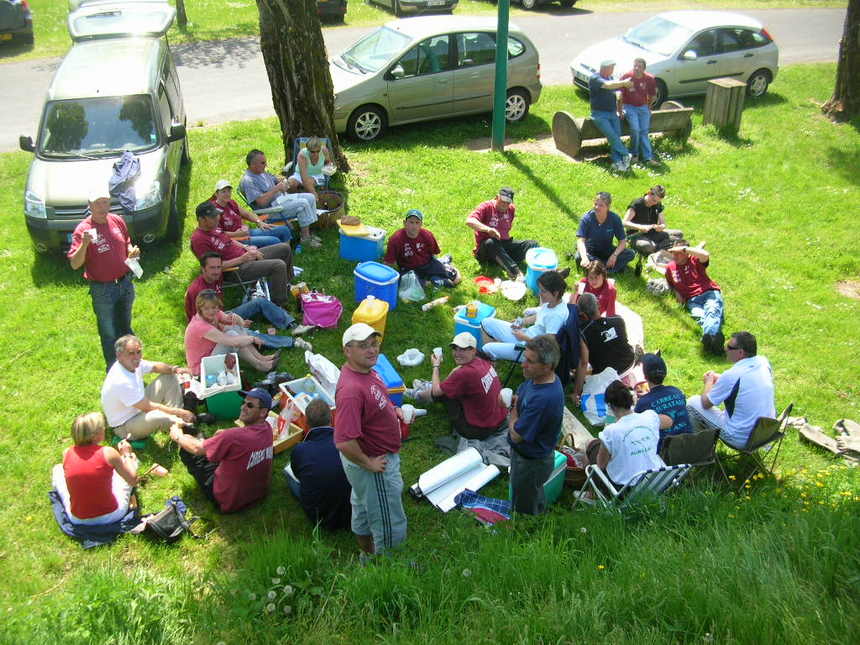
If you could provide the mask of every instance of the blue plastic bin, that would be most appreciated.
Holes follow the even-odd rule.
[[[536,247],[528,250],[526,254],[527,273],[525,282],[534,294],[538,294],[538,279],[544,272],[558,269],[558,259],[555,252],[550,248]]]
[[[479,350],[483,345],[481,333],[481,321],[486,318],[491,318],[495,316],[496,308],[485,303],[477,302],[478,308],[475,317],[467,317],[467,307],[463,307],[456,312],[454,317],[455,327],[455,335],[461,332],[468,332],[476,338]]]
[[[396,309],[398,300],[397,295],[399,273],[394,269],[384,264],[368,260],[357,265],[354,271],[355,279],[355,302],[361,302],[368,296],[372,296],[389,304],[389,311]]]
[[[379,374],[386,385],[389,399],[398,407],[402,406],[403,402],[403,394],[405,390],[404,382],[402,378],[384,354],[379,354],[376,364],[373,369]]]
[[[345,234],[341,228],[340,233],[340,258],[352,261],[360,261],[376,260],[383,256],[385,243],[385,231],[381,229],[370,227],[366,227],[372,232],[366,236],[350,236]]]

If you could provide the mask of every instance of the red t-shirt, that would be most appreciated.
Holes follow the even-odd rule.
[[[639,106],[648,105],[653,97],[656,96],[656,81],[654,76],[646,72],[644,73],[642,78],[638,78],[634,77],[633,72],[630,71],[621,76],[621,80],[631,79],[633,82],[633,88],[622,88],[621,93],[622,103],[635,106]]]
[[[446,397],[459,400],[463,407],[465,419],[469,425],[481,428],[498,428],[508,413],[499,401],[499,394],[502,388],[497,374],[492,364],[486,360],[476,357],[470,363],[455,368],[440,385]]]
[[[409,270],[426,265],[432,259],[433,255],[438,254],[440,250],[436,239],[430,231],[424,228],[420,229],[415,239],[409,238],[404,228],[395,232],[389,239],[385,256],[384,262],[397,265],[401,270]]]
[[[336,444],[356,440],[364,454],[370,457],[399,452],[401,444],[401,433],[399,421],[393,404],[388,397],[386,385],[375,370],[365,373],[356,372],[347,365],[343,365],[336,389],[335,398],[337,413],[334,438]]]
[[[214,198],[210,200],[214,205],[220,214],[219,221],[220,227],[223,231],[230,232],[238,231],[242,227],[243,223],[238,204],[235,200],[228,200],[224,206],[220,205]]]
[[[82,244],[84,232],[88,230],[96,230],[98,235],[96,241],[90,243],[86,251],[84,267],[84,279],[100,282],[109,282],[123,277],[129,270],[125,262],[127,258],[130,238],[125,222],[121,217],[109,212],[106,223],[102,224],[95,223],[90,216],[81,221],[74,230],[68,257],[72,256]]]
[[[198,259],[205,253],[212,251],[220,254],[225,261],[234,259],[244,254],[247,250],[218,229],[208,232],[198,228],[192,234],[190,242],[192,251]]]
[[[584,293],[592,293],[598,300],[600,314],[604,316],[615,316],[615,306],[617,290],[609,279],[604,278],[604,282],[600,289],[593,289],[585,277],[578,283],[577,290],[576,302],[578,302],[580,296]]]
[[[719,285],[708,277],[706,270],[709,262],[702,263],[696,258],[691,256],[685,264],[679,266],[675,261],[670,262],[667,267],[665,275],[667,282],[671,288],[678,292],[685,301],[711,290],[720,290]]]
[[[478,205],[468,218],[475,218],[485,225],[497,229],[503,240],[510,239],[510,232],[515,214],[515,208],[513,203],[509,203],[507,211],[503,213],[497,210],[495,200],[488,200]],[[475,231],[475,248],[472,253],[477,254],[478,249],[484,240],[488,239],[490,236],[484,232]]]
[[[189,322],[196,313],[196,299],[200,292],[204,290],[213,290],[223,299],[223,280],[220,280],[213,284],[207,283],[201,274],[187,287],[185,298],[185,311]]]
[[[185,329],[184,341],[187,365],[194,376],[199,376],[202,358],[210,356],[217,343],[205,338],[205,334],[214,329],[219,329],[205,320],[197,313],[191,320]],[[231,315],[220,310],[217,315],[217,321],[227,326],[230,322]]]
[[[273,434],[271,426],[264,420],[256,424],[223,430],[204,442],[206,458],[211,462],[217,462],[213,490],[221,512],[228,513],[240,510],[265,497],[268,493],[272,470],[273,448]]]
[[[101,446],[96,444],[73,446],[64,455],[63,468],[70,497],[72,514],[79,519],[88,519],[114,512],[118,507],[112,488],[112,481],[114,469],[106,460]]]

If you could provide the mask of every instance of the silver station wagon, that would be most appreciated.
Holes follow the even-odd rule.
[[[496,21],[493,17],[433,16],[391,21],[366,36],[329,63],[335,93],[335,125],[338,132],[344,132],[359,140],[370,141],[380,137],[388,126],[449,117],[490,112],[492,108],[495,67]],[[509,25],[507,95],[504,114],[509,122],[521,121],[527,115],[530,105],[540,98],[539,56],[536,47],[514,23]]]

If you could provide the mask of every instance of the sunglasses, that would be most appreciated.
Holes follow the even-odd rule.
[[[248,401],[244,401],[242,405],[245,407],[252,409],[259,408],[263,407],[261,405],[252,403]]]
[[[733,346],[729,344],[726,344],[726,349],[730,351],[738,350],[740,349],[739,346]]]

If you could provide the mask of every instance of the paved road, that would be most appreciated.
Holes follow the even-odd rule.
[[[213,124],[231,120],[256,118],[274,115],[269,87],[257,41],[253,39],[236,40],[177,45],[174,49],[190,124]],[[570,84],[568,64],[579,51],[596,42],[622,32],[652,14],[638,12],[597,14],[584,10],[572,10],[569,14],[543,13],[519,17],[515,20],[539,48],[541,59],[541,77],[545,85]],[[845,9],[778,9],[745,11],[764,23],[780,47],[781,65],[835,60],[844,21]],[[35,134],[44,94],[60,58],[0,64],[0,102],[3,117],[0,121],[0,152],[17,149],[18,134]],[[373,28],[326,28],[324,35],[329,54],[336,55]]]

